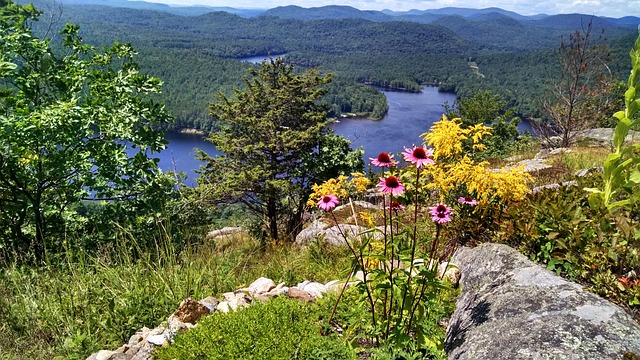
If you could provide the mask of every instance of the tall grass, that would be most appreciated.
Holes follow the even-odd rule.
[[[0,270],[0,340],[0,359],[83,359],[98,349],[119,347],[138,329],[144,326],[153,327],[165,320],[185,297],[202,298],[211,295],[215,295],[247,285],[260,276],[264,276],[291,284],[305,279],[326,281],[339,277],[348,266],[348,257],[344,249],[327,247],[318,242],[308,248],[298,248],[290,245],[262,250],[258,241],[245,235],[240,235],[218,241],[202,241],[197,245],[189,245],[179,251],[165,229],[161,228],[152,236],[151,245],[143,247],[126,228],[120,228],[119,234],[110,248],[104,248],[96,254],[89,254],[77,249],[73,251],[68,248],[65,263],[36,268],[21,266],[15,263]]]

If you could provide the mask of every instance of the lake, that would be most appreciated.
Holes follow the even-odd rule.
[[[363,146],[365,163],[383,151],[394,153],[402,152],[404,147],[422,144],[420,135],[428,130],[433,123],[441,119],[443,112],[443,105],[447,102],[452,105],[456,98],[454,94],[439,92],[436,87],[425,87],[421,93],[416,93],[381,90],[387,98],[389,110],[383,119],[376,121],[360,118],[352,118],[340,119],[338,123],[330,124],[335,132],[351,140],[353,147]],[[186,185],[195,186],[195,180],[198,175],[194,172],[203,164],[195,159],[195,149],[200,148],[210,155],[216,155],[220,154],[211,143],[207,142],[201,135],[193,134],[169,133],[166,138],[169,142],[166,149],[155,155],[160,158],[159,165],[162,170],[184,171],[187,175]],[[528,123],[521,123],[519,127],[521,131],[527,130],[531,131]]]

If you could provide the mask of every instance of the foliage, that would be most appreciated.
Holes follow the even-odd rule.
[[[201,320],[197,327],[177,337],[171,347],[158,351],[154,357],[158,359],[237,359],[241,358],[252,359],[356,359],[355,353],[335,336],[322,336],[318,322],[325,315],[318,306],[302,304],[298,301],[284,298],[277,298],[226,314],[218,313]]]
[[[286,216],[290,220],[286,237],[294,237],[300,227],[300,218],[311,184],[331,175],[350,172],[362,166],[361,150],[352,151],[347,140],[331,134],[326,127],[325,108],[317,102],[323,92],[319,86],[330,81],[330,76],[320,76],[315,70],[310,70],[301,75],[294,74],[293,65],[286,65],[281,57],[264,63],[260,69],[250,71],[251,78],[246,80],[246,91],[236,90],[234,100],[221,94],[219,102],[212,105],[212,113],[218,120],[221,130],[210,135],[209,139],[224,155],[213,158],[204,154],[200,154],[207,164],[199,181],[199,187],[211,200],[223,202],[242,202],[250,209],[266,218],[271,238],[277,240],[281,235],[278,230],[279,217]]]
[[[320,184],[313,184],[311,188],[312,192],[309,196],[307,203],[308,206],[315,206],[318,201],[326,194],[335,194],[340,199],[345,200],[351,198],[356,198],[365,193],[366,189],[371,186],[371,181],[362,173],[352,173],[350,177],[344,175],[340,175],[336,178],[331,178]]]
[[[37,261],[43,261],[46,254],[45,240],[73,229],[68,227],[76,213],[73,206],[85,199],[123,201],[140,198],[146,191],[164,185],[155,160],[148,156],[164,147],[163,134],[153,129],[169,120],[162,106],[149,100],[147,95],[159,92],[161,81],[139,73],[137,64],[132,60],[135,53],[130,45],[117,43],[104,52],[97,51],[83,42],[78,33],[78,27],[68,24],[61,32],[65,53],[59,57],[52,51],[49,40],[40,39],[32,34],[29,21],[37,19],[38,13],[32,6],[19,6],[5,1],[1,11],[0,25],[2,29],[0,73],[2,84],[0,91],[0,104],[3,113],[0,117],[0,138],[2,142],[0,157],[0,195],[2,203],[0,215],[4,238],[10,240],[1,244],[21,255],[31,251]]]
[[[487,90],[478,92],[471,97],[457,99],[452,106],[445,105],[445,109],[449,118],[460,118],[463,126],[469,126],[479,124],[485,124],[491,127],[491,137],[484,141],[486,147],[485,151],[477,154],[473,154],[475,158],[485,159],[488,158],[502,158],[510,155],[515,151],[527,146],[530,142],[529,137],[519,134],[518,125],[521,120],[515,115],[515,108],[507,108],[507,104],[503,97]]]
[[[442,305],[437,301],[451,286],[443,279],[446,269],[440,268],[440,260],[447,257],[447,252],[473,238],[493,230],[501,219],[499,213],[508,205],[521,200],[529,192],[527,181],[531,178],[519,169],[497,172],[486,169],[486,163],[475,164],[466,154],[464,150],[479,151],[485,149],[482,141],[491,134],[491,128],[480,124],[462,128],[459,119],[448,120],[444,115],[423,137],[434,148],[415,147],[402,154],[408,166],[402,168],[386,153],[382,153],[371,163],[383,169],[377,189],[382,192],[384,226],[382,230],[374,228],[378,214],[359,216],[371,229],[350,238],[342,231],[330,201],[334,194],[344,198],[349,195],[345,185],[347,177],[332,179],[314,187],[316,196],[308,202],[313,203],[320,199],[318,206],[331,214],[352,254],[352,273],[359,272],[361,281],[356,288],[369,311],[368,325],[362,324],[362,331],[383,346],[414,354],[418,352],[440,357],[443,353],[443,344],[434,325]],[[426,215],[421,209],[425,204],[434,204]]]
[[[635,203],[640,203],[640,158],[638,154],[640,144],[625,145],[625,140],[630,130],[640,124],[640,78],[640,35],[630,53],[632,69],[628,82],[628,89],[625,93],[625,109],[614,114],[618,122],[615,129],[613,141],[614,145],[614,151],[604,163],[604,189],[586,189],[592,192],[591,200],[594,205],[598,203],[602,204],[611,210],[620,207],[633,208]]]
[[[96,254],[79,249],[66,257],[77,260],[63,263],[58,267],[29,268],[8,264],[0,272],[0,330],[4,335],[0,341],[0,353],[3,359],[85,359],[91,353],[101,349],[114,349],[120,346],[138,329],[144,326],[154,327],[166,319],[185,297],[203,298],[247,286],[261,275],[279,282],[294,283],[306,280],[325,282],[346,275],[341,272],[348,264],[346,249],[323,244],[302,248],[286,246],[261,251],[259,241],[244,235],[203,243],[200,236],[189,239],[195,246],[183,249],[160,227],[145,234],[156,238],[151,247],[136,236],[134,228],[123,228],[117,237],[118,241],[102,249]],[[132,254],[132,248],[141,252],[136,258]]]
[[[503,224],[499,237],[517,247],[533,260],[546,264],[547,268],[572,279],[586,284],[593,291],[603,296],[630,307],[636,316],[640,315],[637,288],[633,283],[640,271],[640,234],[636,228],[634,214],[638,208],[611,213],[599,207],[590,207],[586,194],[579,187],[569,187],[538,192],[522,202],[520,206],[507,209],[506,220]],[[580,180],[582,186],[593,184],[598,178],[593,177]]]
[[[568,147],[579,131],[592,128],[598,125],[602,110],[607,99],[605,95],[612,84],[612,75],[607,65],[609,55],[609,50],[605,44],[592,33],[592,25],[590,21],[586,28],[577,31],[570,35],[568,41],[563,38],[561,45],[557,52],[558,60],[561,70],[560,75],[550,78],[550,90],[543,103],[543,108],[546,115],[546,121],[537,124],[539,132],[553,145],[552,136],[560,136],[557,146]]]

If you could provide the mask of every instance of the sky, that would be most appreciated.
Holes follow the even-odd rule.
[[[347,5],[363,10],[379,10],[388,9],[396,11],[436,9],[446,7],[455,7],[478,8],[497,7],[524,15],[545,14],[556,14],[579,13],[591,15],[615,17],[634,16],[640,17],[640,0],[476,0],[471,2],[467,0],[306,0],[293,2],[289,0],[147,0],[145,1],[179,5],[193,5],[226,6],[237,8],[259,8],[263,9],[289,5],[296,5],[307,8],[328,5]]]

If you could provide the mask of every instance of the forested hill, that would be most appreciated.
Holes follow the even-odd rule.
[[[475,10],[450,8],[437,11],[398,13],[362,11],[349,7],[337,6],[308,9],[293,7],[277,8],[253,17],[216,11],[190,16],[179,15],[171,12],[97,5],[69,4],[80,0],[63,0],[62,19],[58,27],[65,21],[81,25],[81,32],[90,43],[107,45],[116,41],[131,42],[140,53],[138,60],[144,70],[165,80],[165,91],[161,100],[167,104],[177,118],[176,127],[210,128],[211,120],[207,115],[207,102],[214,101],[219,90],[229,92],[232,87],[241,85],[242,77],[249,65],[232,59],[252,55],[285,54],[288,60],[302,67],[318,67],[322,71],[334,72],[336,76],[326,100],[333,116],[342,113],[368,113],[377,118],[387,110],[383,95],[364,84],[414,91],[419,90],[421,84],[432,84],[465,96],[483,88],[502,94],[523,116],[536,116],[544,88],[544,78],[552,76],[557,70],[552,51],[560,45],[561,38],[592,20],[595,26],[603,26],[608,41],[619,51],[610,67],[624,76],[629,72],[627,50],[631,45],[636,32],[633,17],[618,19],[596,18],[585,15],[568,15],[525,17],[498,9]],[[409,21],[407,17],[431,17],[430,24]],[[34,3],[42,9],[50,8],[48,0],[38,0]],[[112,4],[127,4],[124,0],[92,0]],[[281,18],[283,12],[290,14],[292,18]]]

